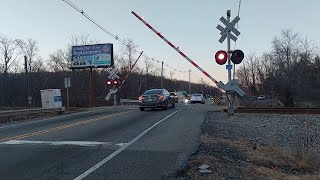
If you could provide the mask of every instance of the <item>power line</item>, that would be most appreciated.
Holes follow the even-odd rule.
[[[122,44],[126,46],[128,45],[124,39],[120,39],[119,36],[109,31],[97,22],[86,13],[80,8],[76,5],[70,1],[68,0],[61,0],[67,4],[82,15],[91,22],[95,25],[100,29],[112,37],[116,40],[120,42]],[[185,73],[189,71],[182,71],[172,67],[166,64],[164,65],[168,67],[171,69],[181,73]],[[158,63],[162,63],[162,61],[156,60],[145,55],[142,56],[146,58],[147,58],[153,61]],[[137,52],[137,50],[134,50],[134,52]]]
[[[200,78],[192,71],[191,71],[194,77],[195,77],[199,80],[201,80],[201,78]]]

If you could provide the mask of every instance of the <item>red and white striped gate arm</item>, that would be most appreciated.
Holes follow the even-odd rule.
[[[173,44],[162,35],[156,30],[148,23],[142,18],[133,11],[131,13],[135,16],[142,22],[150,29],[155,33],[171,47],[176,50],[179,54],[189,61],[192,65],[198,69],[205,75],[209,78],[215,83],[217,84],[220,83],[211,76],[204,70],[192,60],[186,55],[181,51]]]

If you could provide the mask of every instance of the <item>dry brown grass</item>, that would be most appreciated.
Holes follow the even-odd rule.
[[[299,174],[302,173],[314,173],[318,172],[319,168],[319,160],[315,155],[309,154],[301,157],[297,156],[298,155],[294,152],[295,151],[282,149],[278,147],[258,147],[255,151],[251,151],[247,152],[251,160],[252,161],[256,164],[260,166],[269,167],[277,169],[281,169],[287,171],[295,172]]]
[[[207,134],[203,134],[200,139],[201,144],[208,148],[217,146],[217,145],[222,143],[236,148],[239,152],[244,153],[249,161],[245,167],[241,167],[242,174],[240,179],[252,179],[253,177],[256,179],[280,179],[289,180],[320,179],[319,171],[320,161],[318,157],[311,154],[300,157],[292,150],[285,149],[275,146],[257,146],[248,141],[243,139],[239,140],[233,140],[211,137]],[[222,161],[213,156],[199,153],[192,161],[189,162],[189,168],[186,172],[184,177],[188,179],[224,179],[223,175],[230,171],[230,163],[235,161],[228,157],[221,157],[226,161]],[[198,167],[203,164],[207,164],[213,172],[212,174],[202,175],[198,173]]]

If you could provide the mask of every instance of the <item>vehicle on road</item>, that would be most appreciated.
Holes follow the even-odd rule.
[[[173,96],[165,89],[152,89],[145,91],[139,98],[139,107],[141,111],[144,111],[146,107],[147,108],[161,108],[165,110],[169,108],[171,108],[175,107],[175,100]]]
[[[178,96],[175,92],[170,92],[170,94],[174,99],[176,104],[177,103],[179,102]]]
[[[259,99],[255,96],[251,96],[251,100],[256,100]]]
[[[264,95],[260,95],[258,98],[258,100],[262,100],[266,99],[266,96]]]
[[[198,94],[194,93],[196,94],[192,94],[190,99],[190,103],[200,103],[205,104],[205,99],[202,94]]]

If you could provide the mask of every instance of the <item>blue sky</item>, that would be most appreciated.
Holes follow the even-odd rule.
[[[198,76],[209,82],[209,80],[159,38],[130,13],[132,10],[144,17],[149,23],[177,46],[211,75],[218,80],[227,81],[227,72],[224,66],[217,65],[214,60],[214,55],[217,50],[226,49],[226,43],[220,44],[218,41],[220,37],[219,32],[216,27],[220,23],[219,18],[226,15],[226,9],[232,9],[232,19],[237,13],[239,0],[205,0],[199,1],[187,0],[81,0],[72,1],[107,29],[121,38],[130,38],[149,56],[164,62],[171,66],[184,71],[191,69]],[[95,26],[61,0],[0,0],[2,8],[0,12],[1,25],[0,33],[9,37],[24,39],[31,38],[39,42],[40,55],[46,59],[50,53],[59,48],[64,48],[68,43],[72,34],[90,34],[90,37],[101,42],[109,42],[114,43],[115,51],[118,51],[121,44]],[[245,53],[254,52],[259,55],[266,51],[270,50],[273,37],[280,34],[281,29],[291,28],[295,31],[307,36],[318,44],[320,36],[318,32],[319,26],[316,19],[320,14],[320,0],[303,1],[299,0],[242,0],[239,27],[240,35],[237,44],[237,49],[242,49]],[[188,74],[176,72],[175,77],[181,79],[188,80]],[[197,83],[198,79],[193,76],[192,80]]]

